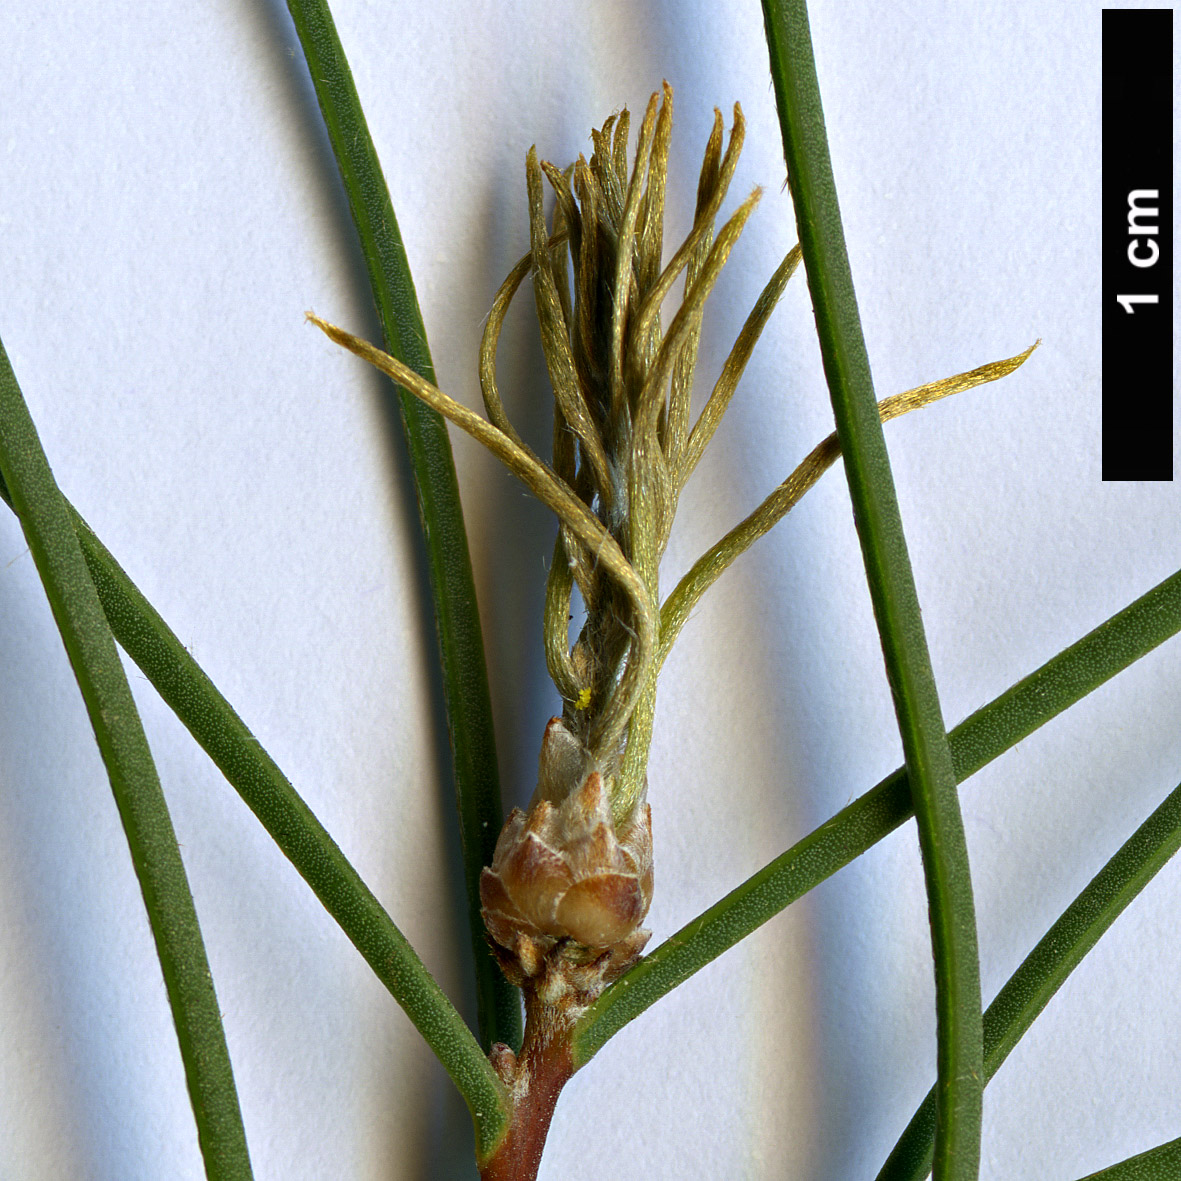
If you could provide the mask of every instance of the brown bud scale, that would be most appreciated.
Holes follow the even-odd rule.
[[[651,902],[653,883],[650,807],[641,801],[618,829],[613,822],[608,792],[602,772],[593,766],[561,719],[553,718],[547,726],[541,752],[538,787],[527,811],[514,809],[499,837],[491,866],[482,871],[481,892],[484,920],[506,973],[517,983],[540,983],[548,959],[563,966],[561,977],[579,994],[595,994],[636,959],[651,934],[639,927]]]

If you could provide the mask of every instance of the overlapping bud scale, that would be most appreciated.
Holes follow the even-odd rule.
[[[560,717],[547,724],[539,762],[539,783],[527,811],[514,809],[499,838],[492,865],[483,870],[480,889],[485,923],[509,975],[521,983],[542,973],[546,958],[562,942],[573,946],[582,960],[599,962],[598,976],[604,984],[636,958],[651,934],[639,927],[651,902],[653,882],[650,807],[641,801],[618,830],[612,819],[607,783]]]

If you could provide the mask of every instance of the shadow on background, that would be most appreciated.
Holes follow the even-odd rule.
[[[354,305],[346,311],[359,336],[380,341],[381,329],[372,298],[367,270],[336,163],[290,14],[282,0],[261,0],[253,10],[271,49],[269,66],[278,91],[291,112],[290,126],[299,137],[311,172],[323,179],[319,191],[327,224],[333,228],[342,270],[351,275]],[[476,1026],[476,1006],[460,843],[456,822],[452,765],[442,693],[441,673],[436,661],[427,661],[434,720],[436,780],[441,786],[438,810],[445,817],[446,857],[440,889],[447,893],[452,922],[452,978],[463,982],[461,995],[451,998],[471,1028]],[[386,1159],[397,1162],[399,1177],[417,1175],[424,1181],[472,1181],[476,1176],[471,1122],[464,1102],[440,1067],[434,1073],[426,1106],[431,1115],[417,1143],[409,1145],[401,1134],[389,1142]],[[438,652],[435,621],[414,486],[407,458],[397,394],[392,383],[374,373],[370,387],[381,409],[392,484],[392,501],[415,540],[417,561],[408,577],[413,580],[427,651]]]
[[[792,1083],[777,1094],[773,1087],[753,1088],[763,1108],[753,1126],[785,1128],[800,1123],[791,1096],[807,1094],[813,1110],[807,1141],[798,1145],[791,1175],[816,1181],[836,1181],[849,1175],[849,1166],[863,1155],[863,1115],[874,1099],[873,1065],[857,1053],[846,1010],[850,997],[862,999],[854,981],[875,969],[856,939],[843,937],[850,924],[850,909],[860,902],[855,890],[830,885],[796,904],[805,908],[804,928],[792,936],[794,955],[802,938],[807,950],[807,964],[799,968],[781,1003],[805,1009],[785,1017],[781,1044],[763,1048],[751,1069],[764,1069],[772,1061],[786,1060]],[[784,792],[776,827],[802,835],[827,818],[827,797],[817,787],[824,756],[809,704],[809,685],[822,675],[809,632],[833,625],[810,606],[811,618],[800,618],[800,604],[807,604],[807,588],[785,585],[772,555],[792,526],[789,519],[752,549],[725,578],[748,578],[761,586],[759,610],[741,615],[744,649],[751,654],[745,672],[762,686],[772,733],[765,753]],[[771,89],[770,72],[748,79],[745,92],[735,93],[729,58],[746,50],[735,42],[739,26],[722,9],[651,0],[652,44],[663,48],[661,67],[676,89],[681,133],[674,126],[671,192],[679,155],[682,179],[699,164],[702,137],[682,129],[721,107],[728,135],[733,101],[741,101],[750,119],[756,86]],[[771,490],[761,482],[762,464],[743,464],[741,455],[764,450],[758,415],[743,408],[772,396],[786,403],[791,392],[791,377],[771,389],[759,384],[759,352],[757,348],[715,446],[728,453],[727,478],[737,521]],[[717,325],[723,313],[715,303],[712,336],[707,308],[694,406],[699,408],[732,341]],[[784,174],[744,176],[743,165],[721,214],[723,219],[754,183],[777,187]],[[780,306],[767,325],[765,340],[802,331]],[[791,540],[794,570],[807,570],[817,556],[797,530]],[[819,440],[800,437],[784,457],[783,475]],[[788,938],[777,921],[770,931],[754,933],[755,940]],[[755,127],[748,123],[746,157],[752,152]],[[766,200],[754,217],[773,216]],[[782,167],[777,125],[774,160]],[[805,282],[802,267],[792,284]],[[797,1045],[795,1032],[807,1031]]]
[[[6,566],[26,565],[27,580],[8,571],[0,601],[0,664],[7,672],[0,684],[0,900],[0,941],[6,974],[31,982],[20,990],[20,1022],[13,1021],[7,1037],[28,1043],[30,1092],[50,1094],[56,1119],[51,1143],[41,1143],[33,1152],[76,1176],[99,1176],[112,1153],[104,1148],[103,1116],[93,1097],[110,1095],[111,1081],[87,1034],[93,1015],[88,1009],[97,978],[100,989],[110,962],[105,947],[101,887],[63,871],[61,849],[86,848],[92,835],[86,800],[61,797],[62,761],[69,764],[70,751],[43,749],[44,719],[73,711],[86,721],[81,701],[77,696],[45,599],[38,610],[32,607],[41,590],[27,549]],[[0,1174],[18,1176],[21,1136],[36,1142],[45,1135],[44,1123],[14,1114],[0,1143]],[[51,676],[42,653],[55,643],[61,661]],[[20,527],[6,505],[0,505],[6,528],[20,538]],[[6,1156],[11,1151],[14,1173],[7,1173]],[[29,1115],[41,1104],[31,1100]]]
[[[502,472],[481,484],[481,503],[468,511],[471,550],[485,622],[485,649],[492,683],[505,808],[524,804],[533,788],[541,727],[558,705],[541,657],[540,628],[545,579],[555,532],[553,518],[509,474]],[[837,939],[821,947],[811,931],[840,932],[846,900],[830,889],[809,903],[812,952],[804,1020],[815,1023],[812,1061],[792,1064],[815,1081],[818,1125],[803,1155],[816,1181],[843,1176],[856,1151],[858,1116],[871,1095],[870,1067],[854,1053],[834,997],[842,992],[835,985],[870,965],[849,964],[856,950]],[[364,336],[380,338],[365,267],[311,84],[285,5],[278,0],[263,0],[257,10],[272,49],[270,66],[291,109],[311,168],[324,179],[320,192],[357,300],[349,315]],[[784,619],[787,596],[770,590],[776,597],[752,625],[749,650],[759,655],[748,670],[773,693],[778,729],[767,755],[781,760],[783,783],[809,783],[815,758],[800,709],[811,674],[805,651],[793,638],[800,628],[799,618]],[[680,112],[690,112],[698,94],[722,105],[729,127],[729,83],[721,55],[730,32],[722,18],[655,0],[633,17],[661,58],[649,84],[655,89],[664,75],[675,85]],[[551,449],[552,398],[532,312],[532,293],[526,280],[507,319],[498,354],[498,383],[508,414],[526,440],[543,456]],[[468,1112],[440,1070],[429,1104],[431,1118],[418,1145],[390,1144],[391,1158],[416,1161],[421,1178],[470,1181],[475,1174]],[[518,163],[489,181],[482,213],[486,305],[528,242],[517,240],[524,200],[523,167]],[[446,869],[459,978],[466,982],[458,1007],[474,1025],[470,951],[450,774],[443,774],[440,806],[450,836]],[[400,418],[390,383],[379,382],[395,496],[408,524],[414,514],[414,492],[404,455]],[[694,184],[701,145],[683,132],[674,135],[670,172],[675,184]],[[431,692],[435,707],[437,765],[451,767],[438,669],[431,667]],[[423,627],[435,647],[433,612],[421,547],[415,577]],[[790,828],[814,819],[815,804],[785,792],[784,810]],[[556,141],[583,143],[590,128],[568,128],[569,135],[554,135],[552,124],[540,154],[554,159]],[[746,488],[744,472],[736,474],[735,503],[757,503],[767,489]],[[708,317],[701,358],[723,357],[730,341],[711,340]],[[753,442],[754,419],[734,447]],[[699,381],[714,379],[706,364]],[[764,1124],[777,1118],[764,1111]]]

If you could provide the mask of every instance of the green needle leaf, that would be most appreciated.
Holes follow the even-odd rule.
[[[908,775],[900,768],[789,849],[667,940],[608,988],[580,1020],[574,1036],[575,1061],[581,1066],[614,1034],[671,990],[912,817]],[[961,783],[1020,741],[1181,630],[1181,571],[1177,572],[969,717],[948,734],[957,780]]]
[[[472,946],[475,960],[479,1026],[485,1051],[497,1040],[519,1049],[521,1032],[519,992],[506,981],[490,952],[480,911],[479,880],[482,868],[490,863],[503,820],[487,673],[470,559],[451,450],[444,419],[399,387],[398,396],[423,528],[440,650],[443,687],[452,749]],[[414,286],[388,190],[329,8],[323,0],[289,0],[288,4],[305,57],[360,240],[387,351],[433,384],[435,376]]]
[[[218,1005],[192,897],[156,769],[118,654],[71,524],[68,508],[55,482],[2,343],[0,346],[0,469],[43,584],[89,714],[130,849],[161,966],[176,1029],[207,1176],[213,1181],[245,1181],[252,1176],[244,1129]]]
[[[383,907],[285,776],[164,621],[74,509],[64,501],[100,602],[115,637],[246,803],[424,1037],[457,1086],[473,1114],[479,1152],[491,1152],[507,1121],[502,1089],[485,1054],[462,1019]]]
[[[1061,985],[1121,913],[1181,846],[1181,785],[1147,819],[1061,915],[1003,987],[984,1015],[985,1082],[989,1081]],[[935,1107],[933,1091],[921,1104],[879,1173],[877,1181],[921,1181],[931,1170]],[[1101,1176],[1150,1177],[1150,1171],[1105,1172]],[[1181,1149],[1173,1145],[1173,1160],[1181,1161]],[[1158,1172],[1154,1175],[1176,1177],[1178,1172]],[[1131,1160],[1113,1168],[1118,1171],[1132,1164]]]
[[[978,1174],[983,1080],[979,967],[973,895],[952,760],[944,727],[877,406],[849,266],[828,147],[804,0],[764,0],[763,6],[772,73],[798,230],[855,518],[909,774],[929,901],[936,986],[938,1081],[938,1128],[935,1147],[935,1176],[942,1181],[972,1181]]]
[[[1080,1181],[1174,1181],[1181,1173],[1181,1137],[1089,1175]]]

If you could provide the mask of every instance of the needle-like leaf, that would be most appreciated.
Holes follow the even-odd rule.
[[[197,916],[166,803],[132,694],[73,528],[67,504],[55,482],[8,358],[0,343],[0,472],[7,495],[19,519],[88,711],[129,846],[161,967],[177,1034],[207,1176],[213,1181],[247,1181],[252,1175],[243,1125],[220,1013]]]
[[[421,519],[440,650],[443,688],[453,760],[471,938],[475,963],[479,1026],[485,1050],[498,1040],[518,1048],[522,1032],[518,991],[507,983],[488,948],[480,912],[479,875],[490,862],[503,819],[486,665],[468,547],[450,444],[442,417],[400,388],[398,397]],[[287,0],[356,225],[387,350],[432,383],[434,372],[413,282],[390,196],[336,29],[326,0]]]
[[[1181,1137],[1082,1178],[1081,1181],[1175,1181],[1181,1174]]]
[[[999,992],[983,1017],[985,1082],[989,1082],[1061,985],[1121,913],[1181,846],[1181,785],[1145,821],[1059,917]],[[930,1172],[935,1122],[935,1098],[932,1090],[918,1108],[878,1175],[878,1181],[921,1181]],[[1128,1172],[1127,1176],[1148,1177],[1149,1172]]]
[[[490,1151],[505,1126],[506,1114],[501,1087],[480,1045],[383,907],[277,765],[168,626],[73,507],[65,504],[100,603],[116,639],[236,790],[427,1041],[463,1095],[473,1115],[480,1151]],[[0,497],[8,499],[7,489],[0,483]]]
[[[900,768],[747,880],[667,940],[606,990],[579,1022],[574,1041],[575,1058],[580,1065],[590,1058],[612,1035],[671,990],[912,817],[908,773]],[[1177,572],[953,728],[949,737],[957,780],[960,784],[1001,754],[1181,630],[1181,574]]]
[[[930,912],[936,991],[938,1083],[938,1129],[935,1148],[936,1181],[972,1181],[978,1175],[983,1087],[980,982],[973,893],[955,778],[871,378],[838,205],[804,0],[763,0],[771,68],[798,231],[859,539],[900,730],[916,817]]]
[[[707,590],[735,560],[783,518],[841,455],[839,436],[834,432],[814,448],[788,477],[746,518],[731,530],[692,565],[661,607],[659,663],[663,663],[693,609]],[[926,384],[882,400],[877,406],[882,424],[948,396],[1006,376],[1023,364],[1037,344],[1016,356],[981,366],[967,372]]]

